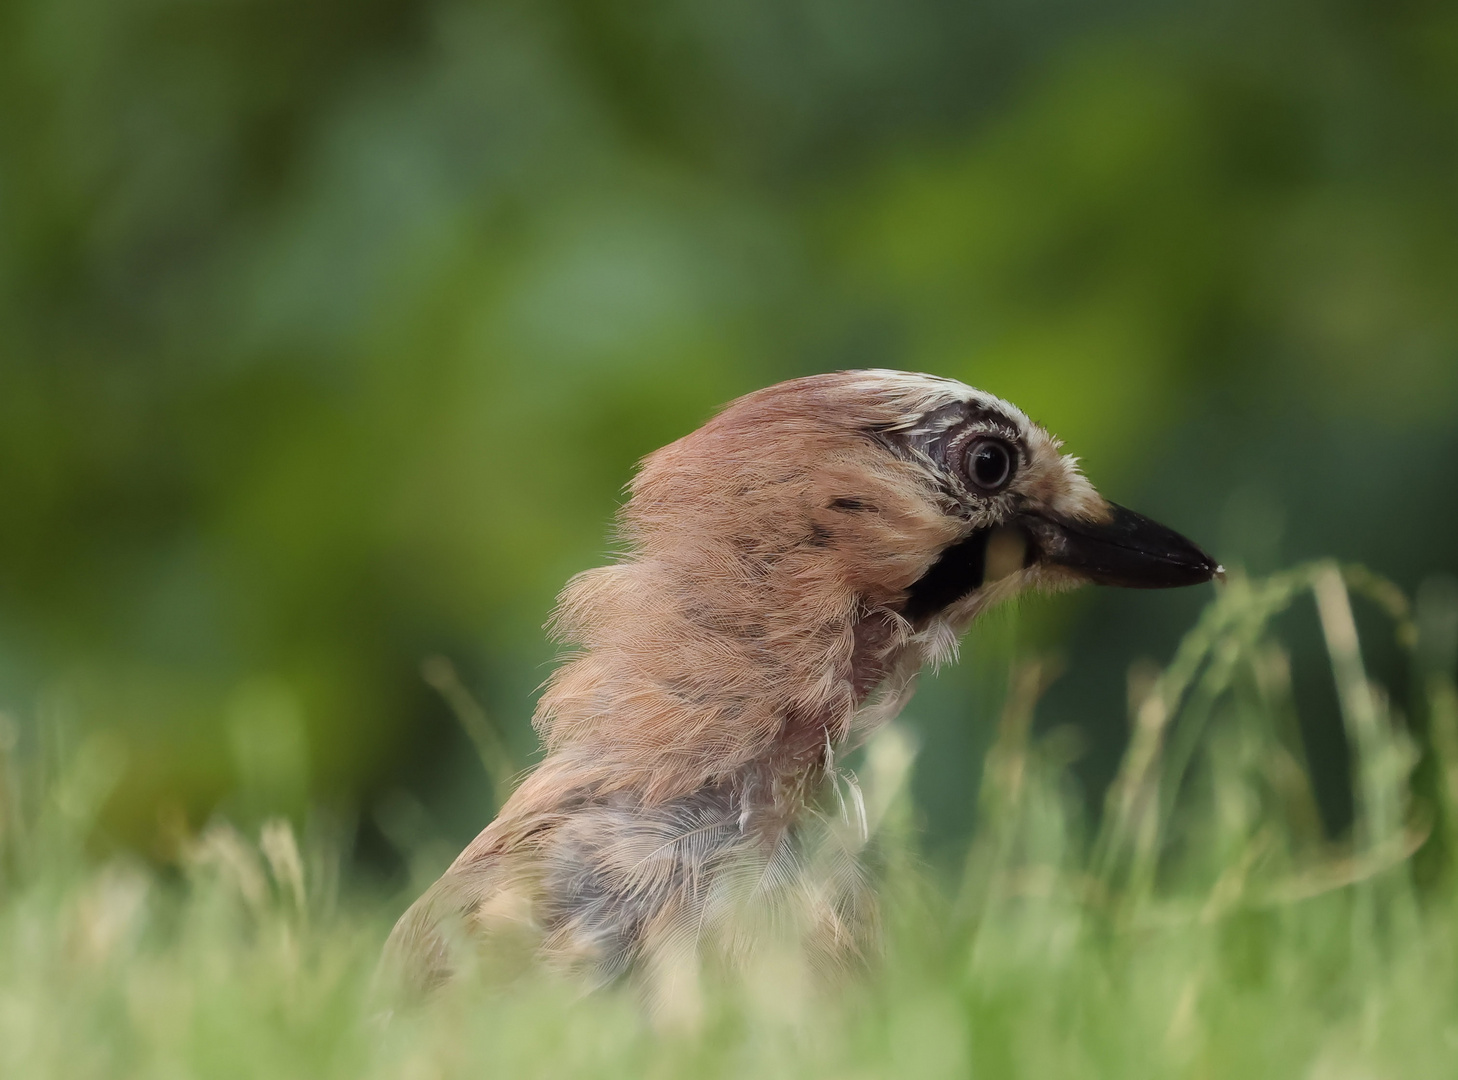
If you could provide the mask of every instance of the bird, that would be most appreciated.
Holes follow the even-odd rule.
[[[571,650],[546,682],[533,719],[544,753],[491,822],[395,924],[384,955],[396,978],[422,992],[438,986],[494,940],[522,942],[527,961],[573,972],[595,987],[635,972],[661,971],[713,949],[729,955],[745,948],[745,923],[729,913],[794,908],[816,966],[833,971],[862,961],[876,933],[875,896],[851,843],[840,858],[815,859],[812,824],[826,818],[837,761],[902,711],[923,668],[954,656],[961,635],[981,613],[1027,590],[1058,591],[1088,582],[1141,589],[1196,585],[1223,575],[1217,562],[1183,535],[1101,497],[1057,438],[1009,402],[949,378],[887,370],[851,370],[794,378],[740,397],[695,431],[645,457],[631,483],[616,526],[620,549],[613,562],[575,575],[561,592],[549,629]]]

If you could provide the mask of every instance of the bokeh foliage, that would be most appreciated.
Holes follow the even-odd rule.
[[[1012,398],[1067,439],[1101,487],[1259,571],[1311,554],[1361,560],[1408,586],[1458,566],[1458,184],[1458,13],[1449,4],[1232,0],[1212,5],[934,0],[555,1],[2,0],[0,35],[0,702],[25,725],[108,733],[123,771],[101,831],[150,848],[201,823],[219,805],[237,818],[320,803],[468,837],[492,805],[468,744],[419,669],[424,657],[448,656],[525,762],[531,694],[552,654],[540,631],[556,587],[608,552],[608,520],[635,458],[697,425],[722,401],[781,377],[844,366],[897,366],[954,376]],[[1089,784],[1111,775],[1121,737],[1125,670],[1142,653],[1164,662],[1200,598],[1091,595],[1058,605],[1036,603],[974,639],[972,661],[928,688],[914,711],[928,752],[916,783],[928,818],[965,821],[1009,650],[1062,643],[1070,661],[1044,712],[1086,731]],[[1345,767],[1334,701],[1306,724],[1318,772]]]

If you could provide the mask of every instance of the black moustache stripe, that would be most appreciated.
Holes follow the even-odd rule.
[[[985,573],[987,545],[992,529],[981,529],[945,549],[924,575],[910,586],[902,613],[907,620],[916,623],[933,616],[982,586]]]

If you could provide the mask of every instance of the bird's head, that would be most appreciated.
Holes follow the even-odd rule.
[[[556,621],[559,637],[584,649],[553,677],[537,716],[550,747],[589,738],[605,775],[651,774],[657,790],[679,790],[657,758],[672,758],[687,788],[778,745],[787,724],[805,729],[813,751],[880,687],[882,699],[903,699],[917,668],[952,652],[960,633],[980,611],[1029,587],[1058,588],[1088,582],[1147,588],[1199,584],[1221,573],[1216,563],[1185,537],[1100,497],[1054,437],[1004,400],[952,380],[890,371],[850,371],[791,380],[738,399],[700,429],[648,456],[633,483],[621,520],[623,558],[576,577],[563,594]]]
[[[1031,586],[1056,589],[1088,582],[1134,588],[1160,588],[1205,583],[1224,571],[1194,543],[1163,525],[1103,498],[1083,475],[1076,457],[1062,453],[1062,442],[1008,402],[954,381],[875,370],[830,383],[849,405],[863,394],[897,412],[884,423],[863,429],[891,455],[909,464],[917,474],[926,504],[954,523],[956,535],[950,542],[929,550],[926,568],[908,587],[899,613],[914,624],[939,615],[955,622],[985,605]]]
[[[759,575],[809,583],[831,579],[848,586],[872,606],[887,606],[915,627],[933,620],[963,625],[982,608],[1031,586],[1055,589],[1088,582],[1144,589],[1204,583],[1222,572],[1214,560],[1184,536],[1101,497],[1055,437],[1007,401],[949,379],[873,369],[795,379],[740,398],[706,426],[649,458],[635,484],[626,519],[629,537],[652,551],[678,550],[689,557],[688,570],[726,582]]]

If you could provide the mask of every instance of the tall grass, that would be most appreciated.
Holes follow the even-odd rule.
[[[960,880],[949,885],[919,867],[905,788],[910,743],[896,727],[876,739],[860,771],[885,882],[887,953],[860,982],[828,992],[770,954],[736,980],[718,982],[670,1025],[651,1021],[628,992],[582,996],[575,985],[543,975],[501,986],[458,984],[426,1006],[383,1016],[369,984],[390,914],[381,903],[339,886],[338,845],[320,839],[301,845],[288,825],[274,821],[253,838],[220,823],[182,842],[174,869],[119,858],[97,864],[83,844],[117,766],[104,739],[68,751],[17,747],[15,724],[0,723],[0,1078],[175,1077],[737,1076],[802,1077],[1451,1077],[1458,1054],[1458,889],[1446,858],[1458,813],[1458,699],[1452,676],[1458,641],[1458,594],[1436,584],[1414,606],[1369,573],[1322,563],[1260,581],[1231,579],[1163,670],[1131,673],[1131,745],[1097,824],[1068,779],[1068,741],[1057,734],[1035,739],[1032,718],[1045,670],[1034,661],[1017,668],[981,790],[980,824]],[[1304,597],[1314,601],[1351,750],[1356,824],[1342,844],[1325,839],[1299,737],[1287,655],[1270,633],[1271,618]],[[1383,611],[1412,665],[1408,718],[1365,673],[1351,602],[1355,594]]]

